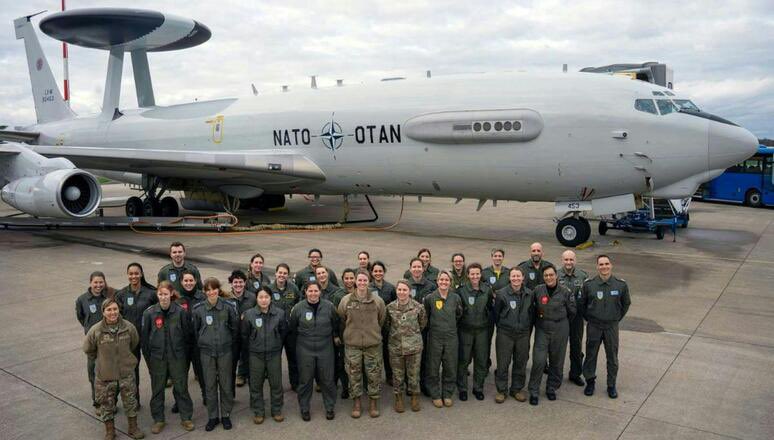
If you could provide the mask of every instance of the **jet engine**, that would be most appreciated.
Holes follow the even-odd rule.
[[[2,189],[0,196],[4,202],[19,210],[36,217],[81,218],[89,216],[95,212],[101,200],[101,188],[96,178],[88,172],[78,169],[68,160],[61,158],[48,159],[24,147],[17,146],[16,151],[9,157],[4,157],[0,167],[1,180],[9,181]]]

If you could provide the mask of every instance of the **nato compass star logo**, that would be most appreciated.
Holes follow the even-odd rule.
[[[334,119],[334,113],[333,113],[330,121],[324,125],[319,136],[322,140],[324,146],[333,152],[334,161],[336,159],[335,152],[337,150],[342,146],[344,136],[353,136],[350,134],[345,134],[339,124]]]

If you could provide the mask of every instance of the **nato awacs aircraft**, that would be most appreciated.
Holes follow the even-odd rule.
[[[127,216],[177,216],[178,204],[163,193],[177,189],[199,198],[222,200],[227,211],[258,201],[265,206],[282,205],[286,194],[350,195],[357,194],[434,196],[486,200],[555,201],[557,239],[567,246],[585,242],[591,234],[586,216],[633,211],[643,197],[678,198],[691,196],[699,185],[756,152],[757,139],[742,127],[701,110],[677,92],[650,83],[594,73],[565,73],[533,75],[522,73],[483,74],[386,81],[363,85],[344,85],[165,106],[155,102],[147,53],[183,49],[203,43],[212,35],[206,26],[193,20],[143,9],[75,9],[48,15],[40,23],[40,29],[49,36],[68,43],[110,52],[102,111],[93,116],[76,116],[63,100],[28,16],[14,20],[17,39],[24,39],[38,124],[0,133],[0,176],[3,180],[2,199],[19,210],[37,217],[83,217],[91,215],[100,203],[101,189],[92,173],[136,179],[143,189],[142,198],[130,197],[126,204]],[[123,63],[127,51],[131,57],[138,107],[133,109],[118,107]]]

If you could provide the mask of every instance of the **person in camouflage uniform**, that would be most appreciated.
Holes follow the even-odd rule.
[[[420,391],[420,370],[423,348],[422,332],[427,323],[427,317],[424,306],[410,297],[410,284],[405,280],[401,280],[396,283],[396,291],[397,299],[386,306],[387,314],[385,326],[388,332],[388,339],[389,361],[392,367],[393,375],[394,405],[395,411],[400,413],[404,411],[403,396],[407,389],[411,397],[411,411],[420,411],[419,397]],[[407,383],[403,380],[407,377]]]
[[[103,302],[106,298],[106,285],[104,272],[95,271],[89,275],[89,287],[86,292],[82,294],[76,299],[75,306],[76,316],[84,331],[86,335],[90,328],[103,319],[101,308]],[[87,374],[91,387],[91,393],[93,406],[98,409],[94,388],[95,376],[95,363],[93,359],[87,357]]]
[[[356,287],[354,292],[344,296],[337,307],[342,330],[342,338],[345,345],[345,368],[350,379],[350,395],[353,400],[352,418],[360,417],[361,407],[361,397],[363,393],[363,365],[368,384],[367,389],[369,400],[369,415],[373,418],[379,416],[378,405],[378,400],[381,394],[382,350],[382,335],[381,330],[386,318],[385,302],[380,297],[369,290],[370,276],[367,271],[360,270],[356,276]]]
[[[144,435],[137,425],[137,401],[134,371],[139,359],[133,354],[140,341],[139,334],[132,323],[121,318],[118,305],[114,299],[108,299],[101,304],[102,320],[90,328],[84,340],[83,349],[89,359],[96,363],[95,397],[100,406],[99,417],[106,427],[105,440],[114,440],[116,435],[114,422],[115,406],[119,392],[121,394],[129,425],[127,435],[134,439],[143,439]]]

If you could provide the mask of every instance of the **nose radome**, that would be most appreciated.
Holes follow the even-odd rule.
[[[709,154],[709,170],[724,169],[736,164],[750,157],[756,153],[759,143],[757,138],[749,131],[742,127],[714,121],[710,121],[709,126],[708,140]]]

